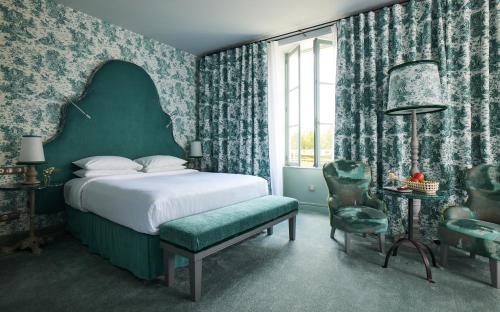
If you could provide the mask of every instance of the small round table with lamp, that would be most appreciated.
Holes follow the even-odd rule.
[[[390,256],[397,256],[397,252],[399,248],[403,243],[408,242],[415,246],[421,257],[426,269],[426,278],[429,282],[433,283],[429,259],[427,255],[428,253],[432,260],[432,265],[437,268],[435,257],[430,247],[425,244],[414,237],[413,231],[414,203],[415,200],[424,201],[434,201],[441,202],[447,200],[449,196],[447,192],[439,191],[435,194],[429,194],[417,192],[401,192],[384,188],[378,191],[384,196],[404,198],[408,199],[408,225],[407,236],[401,238],[394,242],[387,253],[383,267],[384,268],[388,267]]]
[[[421,174],[418,165],[419,146],[417,128],[417,115],[444,111],[447,107],[443,102],[439,71],[439,63],[432,60],[418,60],[416,61],[408,62],[394,66],[388,71],[389,77],[389,87],[387,109],[384,113],[390,116],[400,116],[411,115],[411,174],[414,178],[416,174]],[[408,237],[398,241],[390,248],[395,254],[399,245],[404,241],[409,241],[416,246],[419,251],[426,266],[427,276],[427,281],[432,282],[432,276],[430,271],[429,262],[423,251],[425,248],[429,252],[435,265],[434,255],[428,247],[413,239],[412,234],[413,210],[419,210],[421,200],[441,200],[445,197],[444,193],[438,193],[435,195],[428,195],[424,193],[402,193],[395,191],[389,191],[383,190],[384,195],[403,197],[407,197],[409,204]],[[387,267],[391,254],[390,251],[387,255],[384,267]]]

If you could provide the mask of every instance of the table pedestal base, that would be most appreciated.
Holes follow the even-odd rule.
[[[9,254],[19,249],[21,250],[30,249],[34,255],[40,255],[42,251],[40,247],[40,245],[44,244],[45,240],[41,238],[39,238],[35,236],[31,237],[31,236],[19,241],[12,245],[8,246],[1,246],[0,248],[0,252],[3,253]]]
[[[435,283],[432,279],[432,274],[428,257],[426,251],[431,257],[433,266],[437,268],[435,257],[430,247],[417,240],[412,239],[405,237],[396,241],[391,247],[387,253],[383,267],[383,268],[387,268],[389,263],[390,256],[397,256],[397,252],[399,247],[405,242],[410,242],[416,248],[420,255],[425,266],[426,271],[427,281],[431,283]]]

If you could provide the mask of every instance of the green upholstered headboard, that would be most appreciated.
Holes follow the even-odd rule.
[[[175,142],[171,126],[167,128],[171,121],[170,117],[161,109],[158,93],[153,81],[144,69],[132,63],[116,60],[112,60],[104,63],[97,68],[90,77],[83,95],[74,103],[92,117],[87,119],[76,107],[68,103],[62,107],[61,123],[57,134],[45,143],[44,149],[47,166],[55,166],[58,170],[53,177],[53,181],[65,182],[75,177],[72,173],[76,168],[71,162],[88,156],[105,155],[123,156],[132,159],[152,155],[170,155],[183,158],[187,157],[185,151]],[[38,212],[51,212],[63,209],[64,205],[61,191],[52,191],[40,192]]]

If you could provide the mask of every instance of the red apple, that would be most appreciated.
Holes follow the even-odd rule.
[[[417,172],[413,175],[412,180],[413,182],[413,178],[414,179],[418,180],[414,182],[422,182],[424,181],[424,177],[423,173],[419,172]]]

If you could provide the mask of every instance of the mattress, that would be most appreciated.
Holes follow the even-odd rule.
[[[180,170],[158,173],[140,173],[134,174],[72,179],[66,183],[64,188],[65,202],[70,206],[85,212],[90,212],[141,233],[156,235],[160,224],[168,221],[234,204],[240,202],[263,196],[268,195],[268,185],[266,180],[259,177],[235,174],[199,172],[195,170]]]

